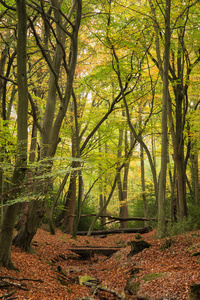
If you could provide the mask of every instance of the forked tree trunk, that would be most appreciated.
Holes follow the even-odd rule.
[[[73,82],[77,59],[78,51],[78,34],[81,20],[82,6],[82,0],[73,1],[71,9],[68,16],[65,19],[60,11],[61,2],[56,0],[51,0],[54,13],[54,17],[56,21],[57,45],[52,64],[49,56],[48,62],[50,67],[50,72],[49,91],[44,116],[43,127],[40,126],[40,131],[42,139],[41,152],[41,159],[49,158],[49,162],[54,157],[59,140],[59,132],[68,107],[69,102],[72,94]],[[30,204],[30,208],[28,211],[27,221],[20,230],[15,238],[14,243],[17,245],[21,245],[21,247],[28,250],[32,239],[36,232],[36,231],[45,212],[45,206],[44,202],[38,199],[38,201],[32,201]],[[70,34],[71,42],[69,60],[67,70],[67,78],[65,92],[64,96],[59,94],[62,92],[58,86],[58,77],[62,60],[65,55],[64,51],[65,47],[66,33],[62,28],[66,26],[66,22],[71,25],[71,33]],[[56,117],[55,114],[56,108],[57,92],[63,100],[59,102],[60,106]],[[31,23],[33,32],[35,33],[35,37],[38,43],[37,34],[32,23]],[[45,186],[45,191],[44,195],[45,197],[48,187]],[[39,191],[43,193],[44,189],[42,186]],[[70,19],[72,16],[75,18],[72,23]],[[41,185],[37,182],[37,186]],[[35,212],[36,216],[32,216]],[[46,172],[49,172],[48,167]],[[58,25],[62,23],[62,26]],[[73,12],[76,11],[76,14]]]
[[[21,248],[27,252],[31,252],[31,242],[34,235],[36,234],[38,226],[40,223],[44,215],[45,211],[45,198],[43,202],[38,199],[30,202],[28,207],[27,216],[29,217],[28,222],[26,221],[21,228],[16,236],[14,237],[13,242],[14,245]]]

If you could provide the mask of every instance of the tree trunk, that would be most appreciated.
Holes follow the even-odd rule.
[[[67,194],[67,197],[63,211],[63,216],[62,225],[64,232],[68,233],[72,233],[73,229],[73,225],[75,214],[76,196],[76,179],[77,175],[73,172],[70,177],[70,182]]]
[[[76,223],[78,227],[78,225],[81,209],[82,190],[80,190],[82,186],[82,182],[80,182],[80,178],[82,178],[82,176],[79,169],[79,171],[72,171],[71,184],[72,184],[71,188],[71,192],[69,193],[70,197],[68,201],[67,202],[65,217],[65,226],[64,228],[65,232],[71,233],[74,237],[76,235],[75,231],[77,231],[76,228]],[[71,106],[71,131],[72,153],[72,157],[76,158],[80,158],[80,152],[79,131],[78,121],[77,104],[76,97],[73,91],[73,102]],[[77,175],[79,180],[78,189],[78,205],[77,209],[76,222],[75,219],[76,200],[76,196],[77,186],[76,188],[77,180]],[[76,161],[75,162],[75,167],[78,168],[80,167],[80,162]]]
[[[191,155],[191,166],[192,174],[193,190],[194,191],[193,193],[194,197],[195,205],[199,206],[200,202],[199,204],[199,185],[198,164],[198,149],[193,150],[195,151],[193,155]]]
[[[33,123],[32,130],[31,143],[30,148],[30,152],[29,159],[30,163],[34,163],[35,159],[35,155],[37,150],[37,128],[35,124],[36,123]],[[21,215],[20,219],[17,224],[16,227],[18,231],[26,221],[28,209],[28,202],[23,202],[21,205]],[[32,172],[28,171],[27,176],[31,179],[34,175]],[[33,189],[31,186],[30,189]]]
[[[106,201],[105,189],[104,188],[106,185],[106,181],[107,179],[103,176],[102,171],[101,162],[99,162],[99,172],[100,184],[99,188],[100,192],[99,197],[99,210],[102,210]],[[99,130],[97,131],[98,137],[98,143],[99,153],[102,153],[101,137],[101,131]],[[105,218],[106,213],[106,209],[102,211],[103,218],[102,216],[101,219],[101,226],[103,226],[106,222],[106,216]],[[105,153],[107,153],[107,147],[105,147]]]
[[[102,208],[103,208],[106,201],[106,197],[103,195],[103,191],[102,188],[99,196],[99,209],[102,210]],[[102,215],[101,220],[101,226],[103,226],[106,222],[106,215],[105,217],[106,213],[106,210],[102,212],[103,217]]]
[[[145,151],[147,155],[149,162],[153,178],[155,195],[156,200],[158,203],[158,185],[156,171],[150,152],[148,148],[141,138],[140,135],[138,135],[131,121],[131,117],[130,114],[129,109],[124,91],[122,83],[121,75],[120,71],[119,60],[115,50],[113,46],[112,51],[113,49],[113,55],[115,59],[117,65],[117,69],[116,71],[118,78],[119,85],[126,111],[127,121],[130,129],[136,141],[137,141],[141,144]]]
[[[21,192],[21,188],[23,180],[25,176],[26,169],[27,163],[27,142],[28,138],[27,131],[28,96],[27,76],[26,63],[26,37],[27,31],[26,8],[26,4],[24,0],[18,0],[17,3],[18,31],[17,54],[17,69],[18,91],[18,100],[17,123],[17,155],[16,164],[14,172],[12,181],[14,188],[13,192],[12,199],[16,197]],[[0,264],[6,267],[14,268],[11,258],[11,250],[13,231],[18,209],[18,203],[7,207],[3,220],[0,235]]]
[[[55,196],[51,207],[49,221],[49,225],[51,234],[55,234],[54,223],[54,211],[58,200],[65,186],[67,181],[70,174],[68,171],[64,177],[64,178],[62,182],[59,187],[59,188]],[[72,169],[73,167],[73,162],[72,164]]]
[[[8,53],[8,46],[6,45],[1,54],[0,65],[0,74],[4,74],[5,67],[7,55]],[[3,194],[4,186],[4,177],[3,170],[0,165],[0,195]],[[1,145],[0,150],[0,163],[2,163],[4,159],[5,146],[3,145]],[[2,118],[5,122],[6,118],[6,112],[5,101],[2,101]],[[0,77],[0,101],[2,98],[4,82],[3,78]],[[3,198],[1,198],[1,222],[3,218]],[[2,125],[5,126],[5,124]]]
[[[125,214],[123,203],[123,196],[124,196],[122,183],[121,174],[120,172],[117,181],[118,190],[119,206],[119,217],[124,217],[124,212]],[[118,149],[118,159],[120,160],[122,157],[122,153],[123,135],[124,131],[123,128],[120,128],[119,131]],[[123,227],[125,224],[126,223],[126,226],[124,227],[127,227],[127,222],[121,222],[120,223],[120,228],[124,228]],[[119,162],[118,165],[120,164]]]
[[[148,209],[146,196],[145,179],[145,175],[144,158],[143,148],[140,144],[140,157],[141,173],[141,180],[142,194],[144,210],[144,217],[147,218],[148,218]],[[145,221],[145,226],[148,226],[148,221]]]
[[[163,81],[163,86],[162,109],[162,124],[161,147],[161,168],[159,181],[159,185],[158,208],[158,238],[163,238],[165,234],[165,202],[166,180],[167,167],[168,145],[168,140],[167,133],[168,135],[167,120],[167,114],[168,92],[168,72],[169,68],[170,46],[170,14],[171,0],[166,0],[165,17],[165,45],[164,58]]]
[[[199,192],[199,175],[198,160],[198,150],[196,149],[194,156],[194,188],[195,202],[198,207],[200,205]]]
[[[119,174],[118,181],[118,185],[119,205],[120,205],[119,210],[119,217],[126,218],[128,217],[128,207],[127,203],[128,185],[128,175],[129,171],[130,159],[127,159],[128,151],[128,133],[127,128],[125,128],[125,132],[121,127],[119,130],[118,153],[118,159],[120,160],[122,157],[122,147],[124,147],[125,159],[126,159],[126,163],[124,164],[123,173],[122,172]],[[120,221],[120,228],[125,228],[129,225],[127,225],[127,221]],[[122,110],[122,116],[125,117],[125,112],[126,111]],[[130,144],[134,144],[132,137],[129,139],[131,140]],[[124,146],[123,145],[123,139],[124,141]],[[122,181],[122,177],[123,175],[123,179]],[[123,138],[124,135],[124,140]]]
[[[36,234],[38,226],[40,223],[44,215],[45,211],[45,197],[43,201],[40,200],[40,199],[32,201],[29,204],[27,214],[28,218],[21,228],[16,236],[14,237],[13,242],[14,245],[21,248],[27,252],[31,252],[31,242],[34,235]]]
[[[169,172],[169,174],[171,190],[170,201],[170,218],[172,222],[177,222],[177,196],[176,179],[176,168],[174,165],[173,175],[170,169]]]
[[[103,211],[106,209],[111,199],[115,189],[118,179],[119,173],[120,175],[121,170],[124,166],[125,163],[122,163],[121,166],[120,166],[117,168],[115,176],[110,193],[104,205],[99,211],[99,212],[95,217],[93,220],[91,225],[88,231],[88,234],[86,235],[90,236],[95,224],[96,220],[101,216]],[[127,159],[129,159],[129,158],[132,154],[133,149],[135,145],[135,143],[133,143],[127,155]]]
[[[186,118],[187,110],[187,98],[188,98],[187,94],[189,78],[190,73],[193,68],[191,64],[187,64],[184,62],[189,61],[188,54],[185,48],[184,38],[185,32],[185,28],[181,26],[178,30],[178,39],[177,62],[177,76],[174,70],[171,66],[170,73],[171,71],[171,78],[175,99],[175,113],[173,112],[172,107],[172,101],[170,97],[169,98],[168,113],[174,153],[174,162],[176,166],[177,176],[178,199],[179,209],[179,215],[181,223],[187,215],[186,189],[186,168],[187,158],[189,155],[189,150],[185,159],[184,155],[184,146],[185,141],[184,136],[184,130]],[[173,114],[175,114],[176,122],[174,127],[173,120]],[[184,79],[186,73],[187,77],[184,84]],[[186,24],[186,21],[183,22]]]
[[[80,220],[82,204],[83,192],[83,183],[82,172],[80,169],[78,172],[78,194],[77,209],[77,213],[73,223],[73,229],[72,234],[73,238],[76,238],[78,229],[79,220]]]
[[[115,176],[115,177],[110,193],[106,202],[103,207],[99,210],[99,212],[95,217],[93,220],[91,225],[88,231],[87,235],[90,236],[95,224],[97,219],[98,219],[100,215],[101,216],[103,211],[105,210],[109,203],[111,199],[115,189],[117,182],[119,174],[119,167],[118,170]],[[121,167],[122,169],[122,166]]]
[[[120,216],[126,218],[128,217],[128,205],[127,201],[128,195],[128,178],[130,162],[130,156],[128,159],[128,138],[127,133],[128,135],[127,127],[125,130],[125,141],[124,145],[125,149],[124,150],[125,154],[126,162],[124,166],[123,186],[123,201],[120,206],[121,212],[120,211]],[[127,221],[123,222],[120,222],[120,228],[127,228],[128,226],[128,225]],[[131,140],[130,144],[134,144],[132,137],[129,139]],[[125,118],[125,113],[123,110],[123,115]]]
[[[41,160],[48,157],[50,163],[52,158],[53,158],[55,154],[59,140],[59,132],[68,107],[72,92],[74,76],[76,66],[78,51],[78,34],[81,20],[82,6],[82,0],[73,1],[71,9],[67,18],[63,18],[62,14],[60,11],[61,2],[56,0],[52,0],[52,5],[56,22],[57,43],[52,64],[49,56],[45,56],[49,64],[50,73],[49,88],[43,123],[43,127],[40,130],[42,143],[41,148]],[[21,247],[28,250],[32,239],[36,232],[36,231],[45,212],[43,199],[43,201],[38,200],[31,203],[28,212],[27,221],[18,233],[14,242]],[[65,55],[63,49],[65,49],[66,32],[62,28],[63,25],[65,29],[66,19],[69,25],[73,23],[71,35],[70,33],[71,42],[69,60],[67,71],[67,78],[64,98],[62,97],[58,83],[60,68],[62,60]],[[55,114],[57,95],[58,94],[60,98],[60,105],[56,118]],[[45,190],[38,182],[37,186],[40,186],[40,190],[45,196],[48,189],[45,183]],[[32,23],[32,28],[38,43],[39,43],[33,24]],[[31,214],[35,212],[38,212],[35,218]],[[75,19],[71,22],[70,20],[73,15]],[[49,168],[45,171],[49,173]],[[76,10],[76,14],[72,13]],[[43,50],[43,54],[47,52]]]

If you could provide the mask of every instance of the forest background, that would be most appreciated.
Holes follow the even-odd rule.
[[[61,226],[64,231],[70,233],[75,237],[79,229],[91,231],[105,224],[107,214],[120,217],[120,228],[143,226],[140,223],[129,221],[128,217],[146,217],[145,225],[158,226],[158,237],[163,237],[166,233],[166,219],[171,219],[170,228],[199,228],[199,191],[198,168],[199,135],[199,94],[200,30],[199,1],[116,1],[112,0],[84,1],[79,0],[65,1],[48,1],[0,0],[0,47],[1,51],[0,68],[0,96],[1,100],[0,155],[1,221],[0,246],[0,261],[4,266],[13,267],[10,254],[12,243],[28,251],[35,234],[42,221],[49,224],[51,232],[54,233],[54,226]],[[17,220],[18,233],[12,241],[13,230]],[[95,214],[94,218],[80,216],[84,214]],[[154,217],[158,222],[147,221]]]

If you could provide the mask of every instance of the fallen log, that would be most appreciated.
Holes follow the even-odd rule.
[[[105,214],[106,215],[101,215],[98,217],[104,217],[110,219],[108,220],[124,221],[153,221],[157,222],[158,220],[157,218],[153,218],[137,217],[118,217]],[[96,216],[96,214],[81,214],[81,217],[85,217]],[[169,219],[164,220],[167,222],[168,222],[172,221]]]
[[[142,234],[147,233],[151,231],[150,227],[145,227],[143,228],[123,228],[107,230],[99,230],[93,231],[92,230],[91,235],[105,235],[110,234],[127,233],[138,233]],[[88,232],[86,231],[79,231],[78,230],[77,235],[83,235],[81,236],[87,235]]]
[[[77,247],[69,248],[67,249],[79,255],[84,259],[88,259],[89,258],[95,254],[102,254],[106,256],[109,256],[113,254],[121,249],[121,247],[81,247],[75,246]]]

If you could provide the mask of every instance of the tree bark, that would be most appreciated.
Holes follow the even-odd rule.
[[[199,206],[200,202],[199,197],[199,178],[198,172],[199,174],[198,161],[198,148],[194,149],[194,154],[191,155],[191,166],[192,172],[191,170],[192,175],[193,187],[194,193],[194,197],[195,205],[198,206]]]
[[[27,142],[28,138],[27,129],[28,98],[27,74],[26,65],[26,41],[27,29],[26,8],[26,4],[25,0],[17,0],[18,35],[17,48],[17,70],[18,92],[18,100],[17,123],[17,151],[16,164],[14,172],[12,181],[14,188],[13,192],[12,199],[16,197],[21,191],[22,183],[24,179],[27,165]],[[18,209],[18,203],[7,207],[3,220],[0,235],[0,264],[6,267],[10,268],[14,268],[11,258],[11,250],[13,231]]]
[[[146,196],[145,179],[145,175],[144,158],[143,148],[140,144],[140,157],[141,173],[141,180],[142,194],[144,210],[144,217],[147,218],[148,218],[148,209]],[[145,226],[148,226],[148,221],[145,221]]]
[[[128,216],[127,196],[128,184],[128,177],[129,165],[129,161],[127,161],[124,165],[123,171],[125,172],[123,173],[121,172],[118,177],[118,185],[119,205],[119,217],[122,217],[127,218]],[[127,130],[126,128],[124,132],[120,127],[119,132],[118,151],[118,158],[121,159],[122,157],[123,136],[124,134],[124,141],[125,157],[126,159],[127,153],[128,144],[127,137]],[[120,221],[120,228],[126,228],[127,226],[127,221]],[[122,115],[125,116],[124,111],[122,111]],[[122,178],[122,174],[123,176],[123,181]]]
[[[62,14],[60,11],[61,2],[56,0],[52,0],[52,7],[54,11],[54,16],[56,20],[56,26],[57,44],[52,64],[51,60],[42,47],[35,31],[33,24],[32,23],[32,28],[35,34],[35,37],[38,44],[49,65],[50,71],[50,75],[48,96],[44,116],[43,125],[40,129],[42,143],[41,148],[41,159],[48,158],[50,163],[55,154],[59,140],[59,132],[68,107],[69,102],[72,94],[72,90],[73,82],[77,59],[78,47],[78,34],[81,20],[82,6],[82,0],[73,1],[71,9],[68,16],[64,21],[72,25],[70,20],[74,11],[76,11],[73,27],[71,26],[72,31],[70,35],[71,42],[69,59],[69,63],[67,69],[67,79],[64,97],[62,97],[58,84],[59,73],[62,60],[65,55],[64,51],[65,47],[66,34],[58,24],[62,24],[65,28],[65,24],[63,24],[63,19]],[[27,221],[20,230],[14,240],[14,244],[19,245],[26,250],[29,250],[31,241],[36,232],[36,231],[45,212],[45,205],[44,200],[39,200],[31,202],[29,210],[28,209]],[[40,188],[40,192],[45,196],[48,189],[48,183],[41,187],[40,182],[36,184],[36,189]],[[55,115],[57,92],[60,98],[60,105],[56,118]],[[50,168],[44,169],[45,165],[42,166],[41,174],[48,173]],[[35,217],[32,215],[36,213]]]
[[[73,171],[70,177],[70,182],[68,190],[66,195],[66,200],[63,212],[62,229],[63,227],[64,232],[68,233],[72,233],[73,229],[73,225],[75,213],[76,197],[76,188],[77,174],[76,170],[74,173]]]
[[[163,86],[162,109],[162,119],[161,150],[161,168],[159,182],[158,206],[158,238],[163,238],[165,234],[165,200],[166,182],[167,164],[168,144],[168,140],[167,133],[168,135],[167,120],[167,114],[168,92],[168,72],[169,68],[170,46],[170,35],[171,37],[170,28],[170,14],[171,0],[166,0],[165,17],[165,45],[164,58],[163,81]]]

